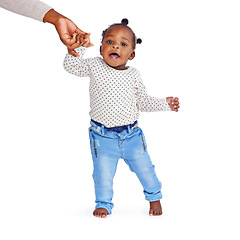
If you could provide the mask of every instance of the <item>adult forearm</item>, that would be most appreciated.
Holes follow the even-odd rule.
[[[64,17],[65,18],[64,16],[57,12],[53,9],[52,9],[48,11],[45,15],[43,19],[43,22],[47,22],[53,24],[54,26],[59,19]]]

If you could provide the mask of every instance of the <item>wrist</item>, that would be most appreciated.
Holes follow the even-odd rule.
[[[166,99],[165,100],[168,106],[168,109],[166,109],[172,111],[172,101],[173,97],[166,97]]]
[[[63,18],[67,18],[66,17],[60,14],[53,9],[50,9],[45,15],[43,19],[43,22],[47,22],[52,24],[55,25],[59,19]]]
[[[172,100],[172,97],[166,97],[166,100],[168,104],[170,104]]]

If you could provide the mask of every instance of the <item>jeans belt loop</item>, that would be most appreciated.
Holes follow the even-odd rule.
[[[98,126],[96,126],[96,130],[99,134],[101,130],[102,129]]]
[[[102,135],[105,135],[105,128],[103,124],[101,127],[101,131]]]

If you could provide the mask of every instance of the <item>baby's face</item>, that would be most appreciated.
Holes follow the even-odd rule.
[[[135,52],[133,48],[133,33],[127,27],[120,25],[116,26],[114,26],[109,29],[106,33],[104,38],[102,44],[100,51],[103,58],[106,63],[112,67],[118,70],[125,70],[126,68],[126,64],[128,60],[132,60],[135,56]]]

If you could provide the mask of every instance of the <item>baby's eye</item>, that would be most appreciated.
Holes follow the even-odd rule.
[[[107,40],[108,45],[109,44],[113,44],[113,41],[111,40]]]
[[[120,44],[123,46],[127,46],[127,44],[123,43]]]

